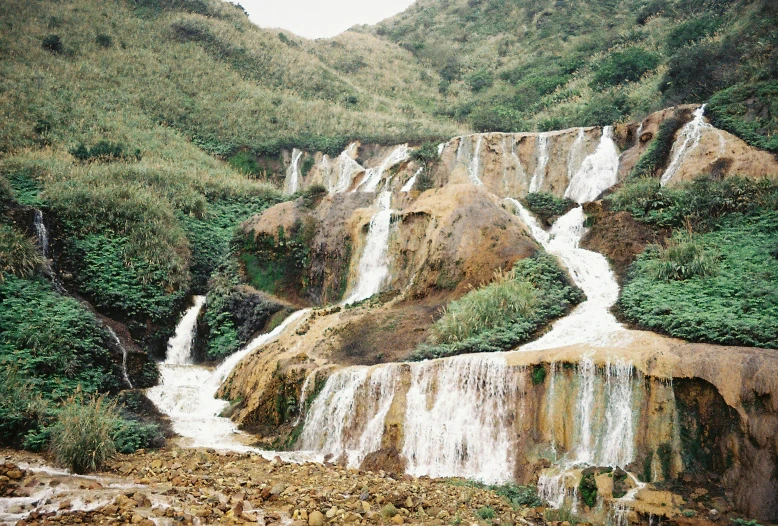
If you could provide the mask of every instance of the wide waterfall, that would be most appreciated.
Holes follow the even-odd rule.
[[[349,304],[359,302],[372,296],[380,291],[389,274],[389,268],[387,259],[388,243],[390,232],[392,210],[390,210],[392,194],[388,190],[380,194],[377,202],[378,210],[371,220],[363,252],[358,264],[357,283],[345,303]]]

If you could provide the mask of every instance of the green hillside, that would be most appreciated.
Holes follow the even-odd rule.
[[[481,131],[551,130],[572,126],[599,125],[640,118],[648,113],[678,103],[703,103],[725,88],[737,85],[736,96],[716,100],[714,113],[719,124],[744,136],[751,132],[754,143],[776,131],[775,82],[778,77],[778,5],[770,0],[590,0],[582,3],[569,0],[516,1],[512,0],[420,0],[405,12],[372,28],[359,28],[392,41],[414,54],[420,63],[434,70],[439,78],[439,91],[448,98],[438,112],[464,122]]]

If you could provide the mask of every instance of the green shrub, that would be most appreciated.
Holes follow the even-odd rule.
[[[550,220],[554,217],[563,215],[578,205],[570,199],[556,197],[552,194],[543,192],[534,192],[527,195],[525,199],[527,208],[548,225]]]
[[[722,26],[722,21],[719,17],[708,15],[704,15],[695,17],[674,27],[669,33],[666,40],[666,44],[669,49],[674,50],[699,41],[716,32]]]
[[[99,46],[103,48],[110,48],[113,44],[113,40],[111,36],[106,34],[101,33],[97,33],[95,39],[95,43]]]
[[[631,47],[623,51],[614,52],[608,55],[598,67],[591,83],[592,89],[600,89],[639,80],[644,74],[657,68],[660,63],[660,59],[658,55],[638,47]]]
[[[3,364],[3,368],[0,372],[0,445],[8,447],[23,447],[25,436],[38,430],[39,416],[46,411],[46,404],[19,372],[18,369],[9,364]]]
[[[665,103],[671,105],[682,103],[699,103],[708,100],[714,93],[735,83],[738,79],[738,69],[741,59],[741,53],[733,40],[726,40],[722,42],[703,42],[680,49],[669,61],[667,71],[661,82],[660,87]]]
[[[102,140],[95,144],[92,148],[87,147],[84,143],[80,143],[68,152],[81,162],[99,162],[128,161],[132,160],[139,161],[141,156],[139,148],[132,154],[126,151],[126,147],[121,143],[115,143],[110,141]]]
[[[477,93],[491,87],[494,81],[492,75],[489,71],[481,69],[467,76],[465,80],[472,91]]]
[[[161,447],[164,443],[164,438],[158,426],[154,424],[146,424],[133,420],[117,418],[114,422],[110,435],[114,443],[117,452],[128,454],[133,453],[139,449]]]
[[[778,261],[771,255],[778,232],[778,211],[758,211],[748,216],[734,214],[718,219],[709,233],[695,234],[695,242],[706,252],[710,251],[720,254],[715,275],[704,277],[695,274],[683,280],[657,280],[655,270],[658,251],[650,250],[640,255],[632,266],[617,306],[626,318],[642,327],[688,340],[728,345],[740,345],[775,348],[778,344]]]
[[[715,273],[717,256],[704,248],[700,243],[689,237],[681,236],[668,240],[666,247],[655,247],[654,250],[658,253],[655,259],[651,259],[646,271],[656,280],[685,280],[696,276],[707,277]]]
[[[489,520],[493,519],[496,515],[495,510],[490,506],[485,506],[478,509],[477,513],[480,518],[484,520]]]
[[[68,399],[59,412],[51,434],[51,450],[58,463],[80,474],[100,469],[116,452],[116,446],[112,435],[118,414],[115,404],[107,401],[103,396],[92,397],[87,399],[80,392]]]
[[[594,473],[584,473],[579,483],[578,489],[582,502],[587,506],[591,508],[595,506],[597,502],[598,490],[595,478]]]
[[[728,131],[739,137],[752,146],[774,152],[778,152],[778,81],[775,80],[751,84],[738,84],[715,94],[711,99],[706,109],[706,113],[715,127]]]
[[[533,368],[531,376],[533,385],[538,385],[544,382],[547,375],[545,367],[542,365],[538,365]]]
[[[31,276],[35,272],[36,268],[44,262],[35,239],[27,237],[19,231],[8,225],[0,224],[0,285],[4,282],[4,275],[9,274],[21,277]]]
[[[48,51],[52,53],[61,53],[63,50],[63,46],[59,35],[53,34],[45,36],[42,42],[42,47]]]
[[[647,177],[653,177],[658,175],[660,169],[667,165],[675,139],[675,134],[685,124],[682,120],[674,116],[661,123],[657,134],[649,146],[640,158],[633,169],[630,174],[630,178]]]
[[[763,526],[755,520],[753,519],[749,520],[740,518],[735,518],[730,520],[730,522],[736,526]]]
[[[554,257],[539,251],[533,257],[518,261],[510,273],[499,275],[496,282],[471,292],[449,305],[443,316],[433,327],[433,340],[418,347],[410,359],[417,360],[477,352],[492,352],[508,350],[531,339],[546,324],[564,314],[583,299],[583,293],[571,284],[566,274],[559,266]]]

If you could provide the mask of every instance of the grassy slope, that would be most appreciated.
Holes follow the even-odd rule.
[[[537,2],[498,0],[420,0],[405,12],[373,28],[359,28],[386,38],[411,51],[424,65],[436,71],[449,100],[441,112],[460,118],[479,130],[544,130],[575,125],[609,124],[622,119],[633,119],[665,106],[683,102],[704,102],[717,92],[730,86],[777,79],[778,36],[773,29],[778,19],[778,6],[768,0],[629,0],[622,2],[599,0],[583,2],[548,0]]]

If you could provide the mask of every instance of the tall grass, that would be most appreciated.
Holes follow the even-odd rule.
[[[706,248],[702,243],[690,236],[681,236],[668,240],[666,246],[657,248],[657,258],[651,259],[647,269],[648,273],[656,280],[684,280],[694,277],[707,277],[715,274],[717,259],[717,255],[711,250]]]
[[[59,412],[51,434],[51,450],[58,463],[77,473],[84,473],[100,469],[116,452],[116,447],[112,433],[119,416],[115,403],[107,401],[104,396],[85,398],[80,391],[69,399]]]
[[[445,310],[443,316],[432,326],[437,343],[446,343],[461,342],[485,329],[504,326],[510,323],[518,316],[527,316],[537,301],[537,292],[531,283],[518,280],[514,271],[496,273],[494,281],[485,287],[472,291],[459,300],[452,302]]]
[[[39,249],[34,238],[29,238],[16,229],[8,225],[0,224],[0,284],[4,283],[4,274],[12,274],[18,276],[31,276],[37,267],[44,262]]]

